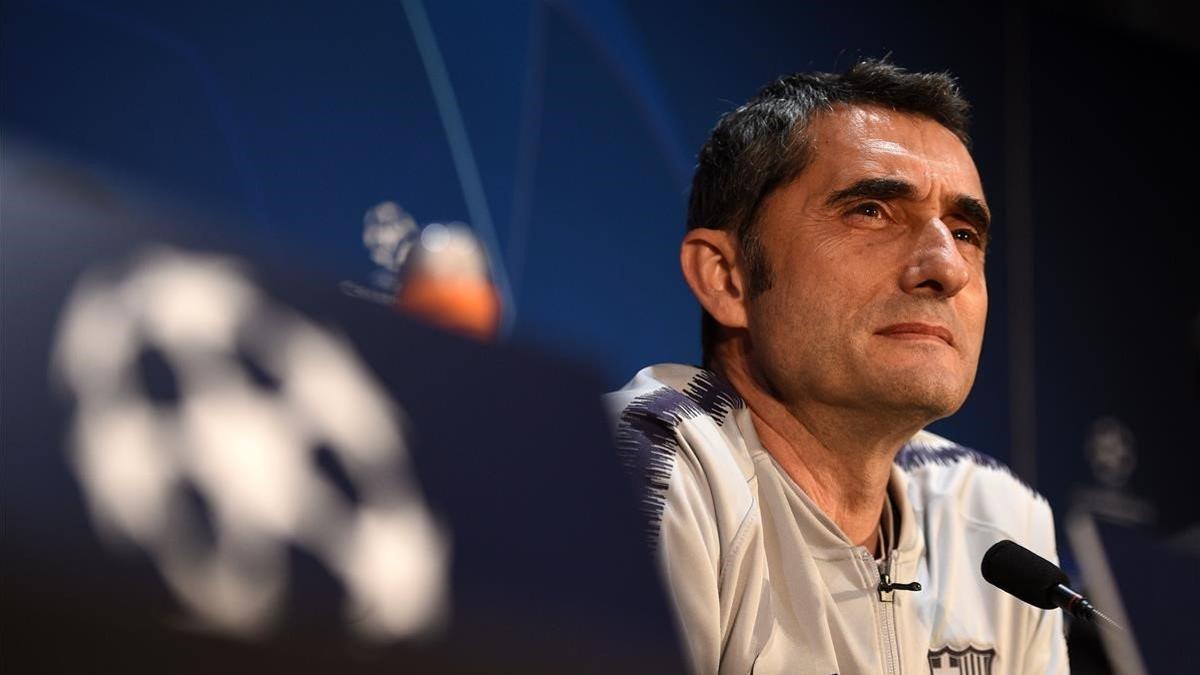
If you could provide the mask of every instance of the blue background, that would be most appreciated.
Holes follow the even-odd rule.
[[[385,199],[400,203],[419,223],[465,221],[488,243],[510,294],[510,339],[588,361],[616,388],[647,363],[699,361],[699,309],[678,274],[677,254],[693,157],[717,118],[782,72],[844,69],[860,56],[885,56],[911,70],[950,70],[974,106],[974,153],[998,224],[988,270],[991,310],[977,384],[963,411],[933,429],[1006,461],[1013,455],[1012,398],[1036,397],[1036,470],[1024,473],[1062,512],[1074,486],[1091,481],[1082,452],[1089,425],[1101,415],[1116,415],[1134,430],[1142,463],[1130,488],[1158,504],[1167,531],[1189,526],[1200,514],[1190,491],[1196,458],[1197,237],[1187,166],[1196,149],[1191,110],[1177,102],[1196,61],[1196,46],[1166,18],[1134,22],[1115,2],[1102,14],[1061,2],[1012,14],[1003,7],[869,1],[852,4],[623,2],[608,0],[507,2],[277,3],[46,2],[6,0],[0,27],[0,128],[5,134],[103,165],[215,215],[232,236],[254,240],[282,263],[312,270],[313,278],[368,280],[374,268],[361,241],[363,212]],[[1016,304],[1035,331],[1034,387],[1014,391],[1010,373],[1007,207],[1014,174],[1030,188],[1034,238],[1031,245],[1032,306]],[[1025,91],[1029,126],[1012,125],[1013,91]],[[465,134],[457,143],[442,118],[459,114]],[[455,106],[438,108],[438,86],[452,93]],[[1033,148],[1030,157],[1012,155],[1022,142]]]

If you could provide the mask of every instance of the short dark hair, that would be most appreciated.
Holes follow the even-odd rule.
[[[686,228],[735,229],[740,255],[749,273],[747,296],[752,297],[770,288],[773,281],[755,225],[761,203],[771,192],[795,179],[812,160],[811,142],[806,133],[814,116],[839,104],[874,105],[930,118],[949,130],[970,147],[967,129],[969,105],[961,96],[955,79],[949,73],[912,73],[883,60],[862,60],[841,74],[813,72],[782,76],[765,87],[746,103],[721,117],[700,152],[692,183]],[[703,311],[701,333],[704,366],[711,367],[712,351],[719,327],[711,315]]]

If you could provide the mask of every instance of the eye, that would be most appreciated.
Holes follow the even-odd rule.
[[[864,201],[849,206],[842,217],[850,227],[866,230],[884,230],[895,225],[897,221],[888,204],[877,201]]]
[[[951,233],[955,239],[966,242],[977,247],[982,248],[983,244],[982,238],[974,228],[957,228]]]
[[[864,202],[855,206],[851,211],[852,214],[859,215],[874,219],[880,219],[884,218],[885,214],[882,206],[875,202]]]

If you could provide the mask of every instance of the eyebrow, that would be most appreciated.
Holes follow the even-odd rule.
[[[911,183],[904,180],[892,178],[864,178],[845,188],[832,193],[826,200],[826,206],[837,206],[856,199],[867,198],[877,199],[883,201],[897,199],[912,199],[916,193],[916,187]]]
[[[915,185],[902,179],[879,177],[861,179],[848,187],[834,192],[825,200],[826,206],[835,207],[862,198],[884,201],[899,199],[915,199],[917,192]],[[990,212],[982,200],[965,194],[958,194],[952,199],[955,208],[980,231],[980,235],[986,239],[990,227],[991,219]]]

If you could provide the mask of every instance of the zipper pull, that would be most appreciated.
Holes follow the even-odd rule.
[[[893,591],[897,590],[912,591],[919,591],[923,589],[919,582],[895,583],[891,581],[890,576],[887,572],[881,572],[880,577],[880,581],[878,589],[881,601],[888,602],[893,602]]]

